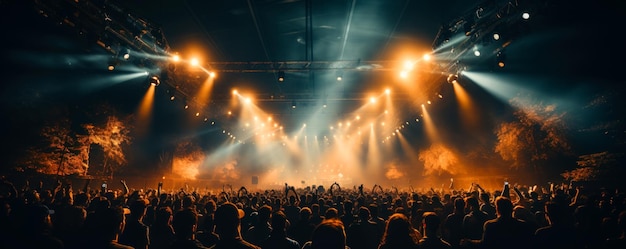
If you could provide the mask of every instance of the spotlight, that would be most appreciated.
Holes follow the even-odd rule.
[[[123,59],[125,60],[129,60],[130,56],[130,50],[128,49],[126,49],[123,55]]]
[[[406,79],[408,76],[408,72],[406,71],[401,71],[400,73],[400,77],[404,79]]]
[[[150,84],[153,86],[159,86],[160,84],[160,78],[159,80],[158,76],[152,76],[150,79]]]
[[[278,76],[277,80],[280,82],[283,82],[285,79],[285,75],[284,71],[280,71],[278,72]]]
[[[119,63],[117,59],[115,58],[111,58],[108,63],[108,67],[106,68],[110,71],[113,71]]]
[[[493,39],[496,40],[496,41],[500,39],[500,34],[498,33],[494,33],[493,35]]]
[[[496,55],[496,63],[499,68],[503,68],[505,66],[505,62],[506,56],[503,51],[498,51]]]
[[[530,14],[528,12],[524,12],[522,13],[522,17],[524,20],[528,20],[530,18]]]
[[[458,81],[458,75],[454,74],[450,74],[447,78],[447,82],[451,84],[459,82]]]
[[[298,106],[296,106],[296,101],[292,101],[292,109],[294,109]]]
[[[190,64],[193,66],[199,66],[199,59],[195,58],[193,58],[190,60]]]

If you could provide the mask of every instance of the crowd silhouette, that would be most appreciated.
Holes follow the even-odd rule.
[[[131,189],[122,181],[114,186],[91,189],[88,180],[83,188],[77,188],[67,180],[60,180],[48,187],[43,182],[18,184],[3,176],[0,191],[0,248],[130,248],[153,249],[176,248],[197,248],[330,249],[467,248],[607,248],[626,248],[626,199],[619,189],[598,188],[587,189],[566,184],[558,185],[552,184],[548,187],[504,184],[502,189],[487,191],[477,184],[466,190],[452,188],[426,191],[400,191],[396,189],[384,190],[377,184],[371,192],[363,190],[363,185],[343,190],[336,183],[326,191],[323,187],[294,188],[285,184],[285,189],[249,192],[243,187],[237,191],[224,191],[217,194],[181,189],[165,191],[160,184],[157,189]]]

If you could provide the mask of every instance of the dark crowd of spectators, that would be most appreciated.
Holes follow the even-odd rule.
[[[77,187],[67,180],[60,180],[50,186],[44,186],[43,182],[17,184],[3,177],[0,188],[0,248],[135,248],[150,249],[173,248],[245,248],[334,249],[471,248],[626,248],[626,216],[624,195],[617,189],[586,189],[564,185],[544,187],[504,184],[502,189],[487,191],[476,183],[468,190],[447,189],[420,191],[383,190],[381,186],[366,192],[362,186],[342,190],[337,183],[327,189],[319,187],[294,188],[285,184],[285,189],[249,192],[243,186],[237,191],[223,191],[219,194],[203,193],[182,189],[165,191],[160,183],[156,189],[130,189],[122,179],[115,187],[103,185],[99,188],[89,188],[89,181],[83,186]]]

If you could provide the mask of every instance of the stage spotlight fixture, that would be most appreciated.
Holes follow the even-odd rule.
[[[473,54],[477,57],[478,57],[482,54],[481,53],[479,49],[478,46],[474,46],[473,49]]]
[[[463,26],[464,27],[464,31],[466,36],[470,36],[472,33],[472,31],[474,24],[473,16],[469,16]]]
[[[285,79],[285,75],[284,71],[280,71],[278,72],[278,76],[277,80],[280,82],[283,82]]]
[[[530,14],[529,13],[525,11],[525,12],[522,13],[522,17],[524,20],[528,20],[530,18]]]
[[[124,60],[129,60],[130,56],[130,51],[129,49],[125,49],[123,56],[122,56]]]
[[[108,65],[107,69],[110,71],[113,71],[117,66],[119,63],[117,59],[115,58],[111,58],[110,60],[109,58]]]
[[[296,106],[296,101],[292,101],[292,109],[294,109],[298,106]]]
[[[503,51],[498,51],[496,55],[496,58],[497,66],[501,68],[505,67],[505,62],[506,56]]]
[[[496,41],[500,39],[500,34],[498,33],[494,33],[493,35],[493,39],[496,40]]]
[[[459,82],[458,81],[458,75],[454,74],[449,74],[449,76],[447,78],[447,82],[451,84]]]
[[[150,79],[150,84],[154,86],[159,86],[160,84],[160,80],[158,76],[152,76]]]

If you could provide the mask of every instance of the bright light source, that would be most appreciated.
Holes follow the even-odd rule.
[[[478,56],[482,55],[481,54],[479,50],[475,50],[474,53],[474,55],[478,57]]]
[[[385,90],[385,94],[389,95],[390,93],[390,89],[388,88],[386,89]]]
[[[214,72],[209,72],[209,76],[212,78],[214,78],[216,75],[216,73]]]
[[[447,82],[451,84],[456,83],[457,83],[458,79],[458,76],[455,74],[450,74],[447,78]]]
[[[193,58],[190,60],[190,64],[193,66],[198,66],[199,64],[199,60],[197,58]]]
[[[406,71],[401,71],[400,73],[400,77],[405,79],[406,78],[408,77],[408,72]]]
[[[500,39],[500,35],[498,33],[494,33],[493,35],[493,39],[495,40],[499,40]]]
[[[278,76],[277,80],[280,82],[283,82],[285,79],[285,75],[284,71],[280,71],[278,72]]]
[[[409,70],[409,71],[413,69],[414,65],[414,62],[410,61],[405,61],[404,64],[404,68],[405,70]]]
[[[376,103],[376,98],[374,97],[370,97],[370,103]]]
[[[530,14],[528,12],[524,12],[523,14],[522,12],[522,17],[524,20],[528,20],[530,18]]]
[[[232,91],[233,95],[238,95],[238,90],[235,89]]]
[[[425,61],[430,61],[432,58],[430,54],[425,54],[424,53],[423,58]]]
[[[337,78],[337,81],[342,81],[342,76],[337,76],[336,80]]]
[[[175,54],[177,55],[174,55],[171,57],[172,61],[177,62],[181,60],[179,59],[181,59],[179,55]]]
[[[125,53],[123,56],[124,59],[127,60],[130,58],[130,54],[129,53]]]
[[[252,103],[251,102],[251,100],[249,97],[245,99],[245,103],[248,104]]]
[[[158,86],[160,85],[160,81],[158,77],[156,76],[152,76],[150,79],[150,84],[153,86]]]

